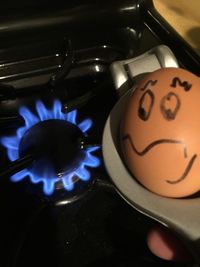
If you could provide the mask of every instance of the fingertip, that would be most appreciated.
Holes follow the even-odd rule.
[[[173,234],[166,228],[159,226],[156,227],[150,230],[147,236],[147,244],[151,252],[158,257],[164,259],[164,260],[175,261],[191,261],[192,257],[188,251],[178,238]]]

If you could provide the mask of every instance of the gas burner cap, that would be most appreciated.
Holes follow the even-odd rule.
[[[39,176],[44,178],[47,176],[52,177],[50,176],[62,178],[63,176],[72,172],[79,166],[80,162],[84,160],[85,156],[84,152],[81,148],[81,141],[84,137],[84,136],[80,129],[75,125],[69,122],[62,120],[48,120],[39,123],[27,130],[21,140],[19,147],[19,153],[20,157],[24,157],[28,154],[39,154],[38,158],[29,168],[35,176]]]
[[[20,181],[28,177],[33,184],[42,183],[44,194],[48,196],[53,194],[56,189],[64,189],[68,191],[68,195],[71,197],[84,191],[88,186],[91,175],[88,167],[93,168],[98,167],[100,163],[99,159],[92,155],[93,152],[99,149],[99,146],[84,146],[81,141],[87,136],[87,131],[92,127],[92,122],[90,119],[86,119],[79,123],[76,122],[77,113],[76,109],[66,114],[62,113],[62,107],[60,101],[55,100],[52,109],[48,110],[40,100],[36,104],[36,109],[38,116],[34,115],[28,108],[24,107],[20,108],[19,112],[25,122],[25,126],[18,129],[15,136],[2,138],[2,143],[7,149],[8,158],[12,161],[14,161],[26,155],[36,155],[35,161],[27,168],[11,176],[11,179],[14,183]]]

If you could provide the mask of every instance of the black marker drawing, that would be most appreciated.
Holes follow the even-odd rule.
[[[136,147],[135,147],[130,135],[128,134],[127,134],[121,139],[124,141],[128,140],[133,150],[136,154],[140,156],[144,156],[147,153],[154,147],[161,144],[165,143],[166,144],[182,144],[184,149],[184,157],[186,158],[188,157],[187,153],[187,149],[186,145],[182,141],[169,139],[163,139],[157,140],[149,144],[144,150],[140,151],[137,150]],[[185,179],[192,168],[193,165],[197,157],[196,153],[195,155],[193,155],[186,167],[183,173],[179,178],[175,180],[174,179],[170,179],[164,180],[168,183],[172,185],[174,185],[184,180]]]
[[[151,80],[147,81],[147,83],[143,86],[145,87],[141,88],[142,91],[146,90],[149,86],[154,86],[157,82],[159,80]]]
[[[124,135],[122,138],[123,141],[127,140],[129,141],[132,148],[135,153],[140,156],[143,156],[148,152],[154,147],[161,144],[181,144],[183,146],[184,152],[184,157],[187,158],[187,149],[185,143],[179,140],[167,139],[161,139],[154,141],[151,143],[141,151],[138,151],[135,146],[130,135],[128,134]]]
[[[178,111],[179,111],[181,104],[181,103],[180,99],[178,95],[172,92],[169,92],[168,94],[161,99],[160,108],[162,114],[166,120],[170,121],[175,119]],[[172,108],[168,108],[168,105],[171,104],[171,107]],[[171,103],[169,102],[171,101]]]
[[[166,180],[167,183],[172,184],[176,184],[184,180],[190,171],[196,158],[197,158],[197,155],[196,154],[194,155],[193,156],[186,167],[185,171],[184,172],[181,176],[181,177],[175,180],[170,179]]]
[[[177,86],[184,87],[182,88],[186,91],[189,91],[191,89],[192,85],[193,84],[191,84],[187,81],[183,81],[183,83],[179,77],[174,77],[171,84],[169,85],[172,87],[176,88]]]
[[[151,113],[154,103],[154,94],[150,91],[152,90],[147,90],[142,96],[140,99],[139,104],[138,111],[138,115],[143,121],[147,121]]]

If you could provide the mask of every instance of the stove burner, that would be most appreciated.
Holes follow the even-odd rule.
[[[58,174],[60,175],[71,172],[71,170],[76,169],[79,164],[85,157],[84,152],[81,148],[81,141],[84,136],[79,128],[73,124],[66,121],[60,120],[48,120],[39,123],[33,126],[28,130],[24,134],[19,145],[19,152],[20,158],[30,154],[38,154],[39,158],[31,167],[35,175],[40,175],[44,173],[47,167],[51,165],[54,176]]]
[[[74,183],[79,180],[86,181],[90,180],[90,173],[85,167],[95,167],[99,166],[99,159],[90,154],[100,148],[98,146],[88,147],[81,147],[81,139],[86,136],[86,132],[91,128],[93,122],[89,119],[86,119],[78,124],[76,123],[77,111],[75,110],[66,114],[62,113],[61,108],[61,103],[55,99],[52,110],[48,110],[40,100],[36,104],[36,108],[38,116],[35,116],[30,110],[25,107],[21,107],[19,111],[20,115],[24,118],[25,126],[18,129],[15,136],[2,138],[1,142],[6,147],[9,160],[13,161],[28,154],[38,153],[39,157],[31,166],[11,176],[11,181],[16,182],[23,180],[27,175],[34,184],[41,182],[43,183],[43,191],[45,195],[51,195],[54,191],[56,186],[60,184],[61,180],[64,188],[68,191],[74,190]]]

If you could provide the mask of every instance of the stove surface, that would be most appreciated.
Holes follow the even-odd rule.
[[[34,23],[27,20],[30,24],[30,33],[25,36],[20,34],[27,29],[20,26],[19,31],[14,33],[14,27],[11,18],[9,31],[0,33],[5,37],[0,45],[0,149],[0,174],[1,178],[0,195],[0,208],[1,212],[0,229],[0,245],[1,249],[0,266],[55,266],[62,267],[67,265],[75,267],[106,266],[126,267],[133,266],[193,266],[190,264],[182,264],[167,262],[159,259],[151,254],[146,245],[146,235],[148,231],[155,222],[134,210],[118,195],[105,169],[101,150],[102,136],[105,123],[112,108],[118,99],[109,68],[112,62],[136,56],[160,44],[165,43],[164,30],[160,30],[159,23],[154,27],[153,17],[143,16],[144,25],[142,30],[138,19],[135,27],[125,25],[113,27],[94,29],[90,27],[83,31],[74,26],[82,21],[88,25],[82,17],[76,19],[74,15],[72,24],[75,30],[68,32],[68,28],[59,32],[48,26],[46,31],[35,29]],[[48,153],[48,165],[53,162],[55,183],[48,184],[47,191],[43,190],[45,182],[40,180],[27,178],[27,171],[21,178],[11,179],[9,178],[25,168],[32,170],[37,157],[38,149],[45,157]],[[83,148],[82,152],[95,147],[99,148],[90,155],[101,164],[86,164],[83,175],[77,176],[76,153]],[[23,129],[24,125],[28,127],[17,142],[17,148],[20,152],[17,157],[9,158],[9,150],[2,138],[16,136],[19,129]],[[184,60],[182,56],[183,51],[178,51],[175,45],[174,52],[178,59],[181,66],[186,67],[192,71],[200,63],[189,52]],[[45,119],[41,119],[40,111],[44,109],[46,114],[51,111],[56,99],[60,105],[59,115],[46,116],[54,122],[50,123]],[[60,182],[66,172],[66,167],[73,171],[74,178],[69,181],[74,183],[72,187]],[[28,126],[27,115],[21,116],[22,107],[26,107],[25,113],[29,112],[33,118],[39,117],[41,121],[36,120]],[[73,124],[69,139],[66,133],[70,127],[65,124],[56,122],[60,118]],[[79,147],[74,150],[70,143],[75,134]],[[45,166],[40,163],[33,172],[41,173]],[[76,124],[74,119],[69,119],[69,114],[73,114],[76,109]],[[97,7],[88,1],[88,5],[94,11]],[[19,34],[13,44],[11,35]],[[81,153],[78,157],[79,163],[84,157]],[[19,21],[27,19],[18,15]],[[27,7],[34,3],[26,1]],[[104,12],[106,19],[111,14]],[[72,11],[73,7],[67,6],[68,10]],[[64,155],[65,151],[68,155],[66,160]],[[170,49],[174,50],[172,41]],[[56,129],[60,130],[59,138]],[[48,22],[48,16],[43,18]],[[69,156],[68,146],[72,156]],[[22,161],[16,161],[20,156]],[[74,128],[79,127],[78,133]],[[117,17],[121,18],[120,11]],[[57,18],[61,15],[58,11]],[[121,4],[118,0],[117,6]],[[131,2],[125,1],[127,5]]]

